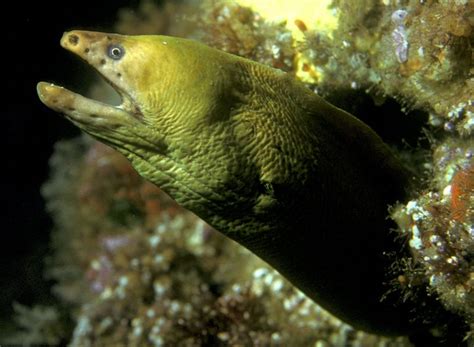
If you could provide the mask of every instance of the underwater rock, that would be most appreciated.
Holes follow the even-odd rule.
[[[430,292],[437,296],[448,309],[462,316],[472,330],[474,323],[474,264],[472,256],[474,252],[474,142],[449,139],[441,143],[433,154],[435,179],[432,186],[421,192],[417,198],[410,201],[405,205],[399,205],[393,210],[392,215],[409,241],[409,245],[413,256],[411,266],[405,269],[405,274],[400,278],[403,286],[407,286],[409,282],[412,287],[426,286]]]

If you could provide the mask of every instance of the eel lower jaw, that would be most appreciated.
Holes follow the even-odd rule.
[[[120,126],[126,125],[141,119],[142,115],[139,108],[126,96],[119,92],[122,99],[122,104],[118,106],[109,105],[102,102],[87,98],[60,86],[45,82],[39,82],[37,86],[37,91],[40,99],[45,105],[54,110],[63,114],[73,122],[85,130],[89,127],[114,129]]]

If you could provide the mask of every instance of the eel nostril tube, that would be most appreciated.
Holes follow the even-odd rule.
[[[68,42],[72,45],[74,46],[78,44],[79,42],[79,36],[78,36],[75,34],[70,34],[68,37]]]

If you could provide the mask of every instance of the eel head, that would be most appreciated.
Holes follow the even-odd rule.
[[[259,172],[250,159],[251,154],[243,150],[245,140],[248,148],[249,136],[255,133],[255,126],[249,121],[236,120],[233,116],[243,101],[245,91],[234,87],[243,84],[235,83],[233,79],[242,77],[238,58],[190,40],[161,36],[130,36],[84,31],[71,31],[64,34],[61,40],[61,46],[77,55],[95,69],[120,95],[122,102],[118,107],[90,99],[59,86],[44,82],[38,84],[37,89],[41,101],[50,108],[65,115],[68,119],[84,131],[117,149],[127,157],[140,174],[162,188],[179,203],[199,215],[218,228],[225,231],[230,229],[251,230],[268,227],[267,220],[256,226],[252,211],[268,205],[269,199],[252,184],[259,184]],[[234,205],[232,209],[226,208],[230,202]],[[232,226],[228,225],[229,219],[234,221]]]

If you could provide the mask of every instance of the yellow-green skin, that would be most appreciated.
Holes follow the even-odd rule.
[[[206,46],[195,41],[163,36],[129,36],[81,31],[64,33],[61,45],[81,57],[101,73],[122,96],[123,105],[116,107],[85,98],[66,89],[43,82],[38,84],[39,97],[47,106],[63,114],[81,129],[123,153],[141,175],[166,191],[181,205],[194,212],[218,230],[251,250],[275,268],[310,297],[338,317],[358,328],[387,335],[406,333],[412,329],[403,307],[379,301],[387,289],[389,261],[384,252],[399,251],[400,247],[392,240],[386,218],[388,205],[403,197],[408,180],[406,172],[375,133],[356,118],[326,102],[290,76],[280,71]]]

